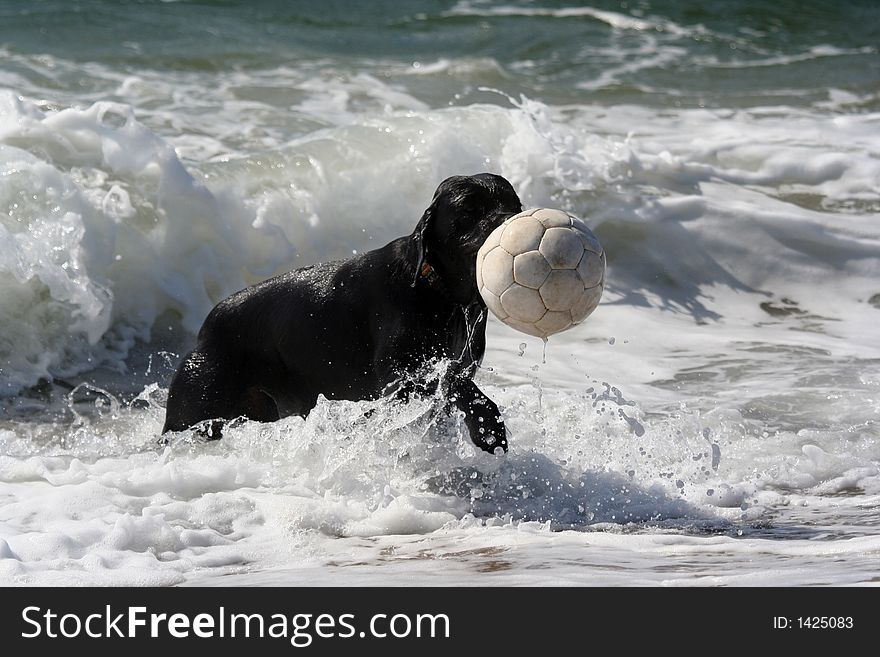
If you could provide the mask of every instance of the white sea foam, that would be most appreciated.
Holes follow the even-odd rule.
[[[878,53],[877,48],[868,46],[857,48],[844,49],[828,45],[812,46],[807,52],[789,55],[780,55],[769,57],[746,59],[736,59],[729,61],[721,61],[716,57],[694,57],[694,63],[709,68],[717,68],[726,69],[776,67],[823,58],[828,58],[859,55],[873,55]]]
[[[191,580],[202,582],[209,572],[246,573],[256,563],[260,571],[287,570],[306,583],[332,582],[336,572],[358,571],[347,564],[380,563],[401,578],[432,569],[427,560],[449,560],[455,569],[443,581],[467,583],[469,571],[490,572],[501,562],[512,566],[509,583],[535,583],[524,567],[540,551],[552,570],[550,581],[563,584],[585,548],[595,561],[567,583],[577,583],[599,572],[600,582],[620,582],[602,570],[623,561],[698,560],[694,570],[708,578],[713,574],[712,555],[722,550],[736,562],[781,558],[820,559],[831,554],[869,560],[880,549],[874,536],[831,542],[811,542],[808,530],[795,526],[792,539],[781,544],[762,535],[761,523],[781,503],[828,509],[824,496],[860,488],[873,494],[856,502],[837,497],[835,513],[856,516],[859,506],[870,508],[880,496],[877,446],[850,439],[837,443],[828,432],[778,432],[771,441],[761,434],[761,425],[731,411],[695,412],[685,409],[663,418],[651,418],[613,386],[596,382],[576,393],[569,368],[569,392],[546,385],[540,396],[534,385],[494,385],[492,372],[480,376],[485,389],[500,402],[513,438],[511,453],[500,459],[475,451],[457,424],[432,419],[428,403],[333,403],[322,400],[307,419],[290,418],[271,425],[244,422],[216,444],[191,444],[185,434],[165,449],[152,446],[163,417],[159,404],[92,417],[62,445],[30,443],[32,454],[0,457],[0,475],[5,499],[0,530],[5,555],[0,570],[7,583],[171,584]],[[118,455],[82,459],[70,454],[94,454],[95,444],[118,442],[117,431],[128,446]],[[755,563],[746,572],[707,579],[706,583],[751,583]],[[0,434],[2,442],[29,438],[23,428],[18,435]],[[497,351],[490,360],[499,368],[510,360]],[[640,576],[656,583],[667,580],[642,570]],[[688,535],[694,530],[720,535],[710,538]],[[802,584],[822,580],[799,573]]]
[[[484,6],[466,1],[462,1],[448,11],[447,15],[547,17],[563,19],[569,18],[586,17],[600,21],[615,29],[640,31],[649,30],[666,31],[677,34],[685,33],[686,29],[671,21],[657,18],[644,19],[621,13],[587,7],[548,8],[540,7],[504,6]]]
[[[566,122],[545,106],[528,99],[512,109],[485,106],[376,116],[290,142],[269,154],[186,170],[168,143],[137,121],[130,107],[106,103],[44,114],[31,103],[5,94],[1,135],[7,210],[2,229],[7,237],[1,261],[12,311],[4,314],[5,353],[15,357],[5,381],[8,393],[51,373],[68,373],[107,356],[119,356],[134,335],[146,338],[155,319],[165,310],[177,311],[188,331],[195,330],[211,305],[225,294],[285,266],[370,248],[409,230],[435,180],[460,170],[497,169],[514,183],[528,206],[561,204],[616,233],[638,223],[644,238],[627,240],[612,258],[624,263],[629,295],[658,268],[692,290],[673,302],[690,309],[707,305],[699,286],[725,284],[734,289],[813,299],[813,313],[848,315],[841,303],[859,304],[876,292],[877,250],[876,213],[829,215],[826,208],[879,208],[876,114],[824,117],[805,112],[765,113],[757,110],[721,117],[710,111],[688,111],[648,124],[643,110],[620,108],[611,122],[602,110],[587,109]],[[834,287],[834,271],[846,271],[846,291]],[[679,193],[646,194],[641,190],[653,184]],[[645,239],[667,244],[665,253],[652,252]],[[620,134],[621,126],[649,126],[626,135]],[[364,209],[363,189],[375,190]],[[687,124],[693,138],[678,137]],[[736,233],[724,229],[736,221]],[[106,334],[111,339],[94,349]]]

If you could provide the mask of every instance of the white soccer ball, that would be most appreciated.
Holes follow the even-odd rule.
[[[604,287],[605,253],[595,236],[581,220],[560,210],[539,208],[527,210],[508,219],[491,233],[477,253],[476,274],[478,289],[488,308],[505,324],[529,335],[544,338],[579,324],[597,307]]]

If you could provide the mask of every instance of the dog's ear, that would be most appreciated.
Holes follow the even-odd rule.
[[[426,247],[425,242],[426,238],[426,234],[433,219],[436,209],[436,197],[430,206],[426,209],[411,236],[410,250],[409,259],[414,269],[410,287],[415,287],[419,278],[425,257]]]

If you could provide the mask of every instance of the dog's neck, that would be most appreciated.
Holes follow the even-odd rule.
[[[433,288],[445,296],[450,296],[440,276],[427,260],[428,259],[423,259],[420,268],[419,277],[426,282]]]
[[[468,299],[458,298],[463,296],[461,289],[455,289],[454,285],[455,281],[450,282],[444,280],[439,271],[428,261],[427,256],[424,256],[419,269],[419,279],[423,281],[445,299],[455,305],[465,307],[474,304],[474,296],[478,299],[479,295],[467,295]]]

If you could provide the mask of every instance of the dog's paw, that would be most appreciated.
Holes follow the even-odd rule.
[[[508,452],[507,431],[502,419],[496,409],[479,408],[474,410],[468,419],[467,423],[471,438],[475,445],[484,451],[497,455]]]

